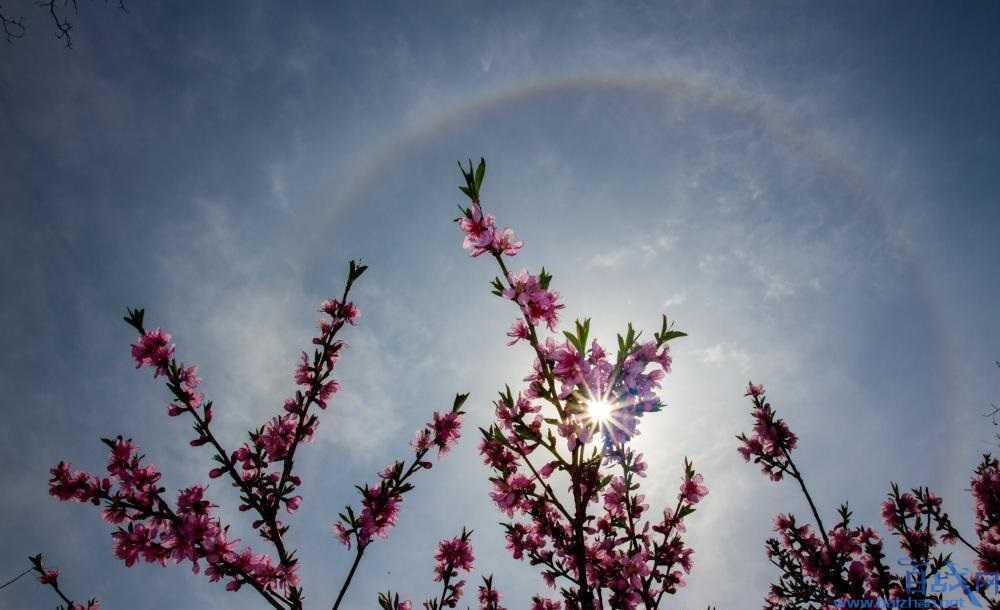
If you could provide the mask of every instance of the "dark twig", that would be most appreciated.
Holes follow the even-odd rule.
[[[66,14],[71,9],[74,15],[79,13],[78,0],[36,0],[35,5],[46,11],[55,28],[55,35],[57,39],[64,41],[66,48],[73,49],[73,44],[72,32],[74,25]],[[24,37],[27,29],[23,19],[11,17],[4,9],[3,5],[0,5],[0,28],[8,43],[12,43],[16,40]],[[129,13],[126,0],[117,0],[116,3],[119,10],[125,14]],[[105,0],[105,5],[111,4],[110,0]]]
[[[8,43],[13,43],[14,40],[22,38],[25,33],[25,27],[22,19],[9,17],[4,11],[2,5],[0,5],[0,27],[2,27],[4,35]]]
[[[2,585],[0,585],[0,590],[1,590],[14,583],[24,576],[33,571],[34,569],[33,567],[29,567],[29,568],[22,572],[18,575],[9,580]]]

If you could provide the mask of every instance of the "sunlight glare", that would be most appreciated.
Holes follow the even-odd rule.
[[[587,413],[591,421],[597,424],[602,425],[606,424],[611,418],[613,407],[607,400],[601,399],[590,401],[587,406]]]

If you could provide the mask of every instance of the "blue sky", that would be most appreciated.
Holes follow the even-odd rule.
[[[733,436],[750,425],[742,389],[749,377],[768,385],[772,400],[801,438],[800,462],[826,515],[847,498],[861,520],[874,524],[889,481],[933,487],[969,532],[968,473],[994,433],[983,412],[1000,397],[1000,329],[993,318],[1000,298],[999,167],[1000,12],[995,4],[861,3],[493,5],[466,3],[331,6],[304,2],[268,5],[136,3],[128,16],[85,5],[75,28],[75,51],[66,52],[36,16],[27,38],[3,49],[0,61],[0,207],[0,358],[3,574],[21,571],[26,556],[42,550],[62,569],[70,592],[101,597],[108,608],[164,609],[235,608],[258,603],[250,592],[231,594],[180,567],[126,569],[113,558],[108,530],[93,510],[47,498],[47,468],[64,458],[92,470],[104,466],[100,435],[130,435],[164,472],[169,490],[204,480],[207,456],[186,449],[187,425],[164,417],[165,391],[129,363],[125,306],[144,305],[148,321],[172,331],[183,359],[199,363],[228,444],[275,411],[292,388],[292,363],[311,335],[318,301],[338,292],[349,258],[363,258],[371,267],[356,295],[364,316],[339,367],[344,390],[320,427],[320,439],[301,453],[305,500],[291,535],[300,547],[307,595],[320,607],[332,598],[351,558],[328,533],[337,510],[356,500],[352,488],[403,452],[413,430],[457,391],[471,391],[466,435],[453,456],[418,481],[390,542],[373,549],[349,598],[349,608],[375,607],[376,592],[390,586],[417,601],[432,593],[429,557],[437,540],[473,526],[480,572],[493,572],[512,609],[543,587],[535,572],[507,556],[471,431],[488,422],[494,391],[524,377],[530,354],[502,346],[513,311],[487,292],[492,268],[463,254],[452,219],[461,198],[456,160],[483,155],[490,162],[484,202],[526,242],[519,264],[550,269],[567,305],[564,320],[586,315],[606,341],[628,321],[651,328],[665,311],[691,336],[676,344],[675,369],[662,391],[670,409],[644,422],[638,442],[651,461],[647,492],[654,510],[672,501],[686,454],[702,469],[712,492],[688,526],[697,568],[671,608],[753,608],[774,574],[762,551],[774,512],[808,510],[791,485],[771,485],[737,456]],[[54,607],[51,593],[25,581],[0,593],[0,609]],[[220,504],[234,506],[230,488],[212,485]]]

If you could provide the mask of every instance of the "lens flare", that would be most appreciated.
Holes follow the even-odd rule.
[[[590,401],[587,405],[587,415],[592,422],[601,426],[610,422],[614,407],[608,400],[599,399]]]

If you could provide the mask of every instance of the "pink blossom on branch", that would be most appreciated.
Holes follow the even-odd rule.
[[[169,499],[158,469],[139,454],[130,439],[103,439],[109,450],[107,477],[74,470],[64,461],[51,469],[50,494],[61,500],[102,506],[103,520],[113,525],[114,554],[128,566],[141,562],[160,564],[188,562],[195,573],[203,571],[211,581],[224,581],[227,590],[236,591],[248,584],[275,610],[301,610],[303,597],[297,573],[299,561],[284,539],[289,529],[281,515],[297,511],[304,499],[296,492],[302,481],[293,470],[297,448],[314,437],[320,420],[314,407],[325,410],[340,384],[331,376],[345,344],[336,337],[344,325],[356,325],[360,311],[348,298],[352,285],[368,269],[352,260],[342,297],[322,302],[318,335],[312,339],[312,353],[303,353],[293,374],[298,390],[284,402],[279,413],[248,434],[250,440],[232,452],[226,450],[212,428],[213,404],[199,392],[200,380],[195,366],[177,362],[171,336],[160,329],[146,330],[143,309],[129,310],[125,319],[140,335],[130,350],[138,368],[152,368],[155,378],[164,377],[172,398],[167,410],[170,417],[186,415],[193,419],[195,433],[191,447],[211,446],[215,465],[209,471],[209,479],[227,477],[240,492],[240,510],[253,513],[252,526],[272,548],[272,553],[259,553],[228,534],[229,530],[215,514],[216,505],[208,499],[206,485],[195,485],[180,491],[173,502]],[[460,436],[462,394],[448,414],[436,414],[425,430],[428,446],[417,450],[409,470],[398,462],[383,472],[380,486],[362,488],[364,508],[358,518],[350,515],[351,532],[338,523],[345,537],[354,535],[360,550],[374,536],[385,536],[396,520],[402,495],[413,488],[408,476],[432,465],[425,453],[437,446],[439,456],[448,452]],[[41,582],[58,591],[58,571],[43,570],[39,559],[33,562]],[[96,600],[85,606],[59,595],[72,610],[97,610]],[[352,568],[335,605],[339,605],[354,573]],[[398,610],[410,610],[402,602]]]
[[[792,456],[798,439],[767,401],[763,386],[750,383],[745,394],[752,399],[753,434],[739,436],[742,445],[738,450],[745,459],[760,463],[765,474],[777,481],[787,476],[797,482],[810,509],[815,523],[802,523],[790,514],[779,514],[773,523],[777,537],[766,541],[767,558],[781,570],[765,600],[765,610],[780,610],[814,605],[823,608],[845,606],[849,603],[885,607],[900,600],[915,607],[947,607],[943,588],[932,586],[936,574],[947,573],[959,579],[962,589],[976,605],[1000,608],[1000,601],[948,565],[950,555],[937,550],[938,544],[960,542],[976,554],[980,570],[993,573],[1000,567],[993,552],[992,533],[1000,530],[1000,477],[995,459],[987,455],[976,470],[971,485],[976,505],[976,533],[980,540],[977,545],[964,538],[943,508],[941,498],[923,486],[904,491],[894,482],[881,508],[882,521],[899,542],[909,561],[909,570],[901,575],[885,563],[884,541],[874,529],[852,524],[852,513],[845,502],[839,509],[837,523],[829,530],[825,528],[821,515]]]
[[[249,583],[266,597],[285,593],[297,587],[296,562],[277,567],[267,555],[256,554],[247,547],[238,553],[239,540],[229,539],[227,529],[213,514],[214,505],[204,498],[204,486],[195,486],[181,491],[173,508],[164,495],[165,489],[159,485],[160,474],[153,465],[146,465],[130,441],[119,437],[113,440],[103,439],[111,451],[107,468],[110,478],[100,480],[94,475],[85,475],[94,484],[86,495],[70,495],[66,500],[105,504],[104,520],[119,527],[113,534],[115,555],[129,567],[140,561],[159,564],[190,562],[195,573],[200,572],[202,560],[209,564],[206,573],[213,582],[227,578],[227,589],[236,590]],[[51,471],[50,492],[58,497],[66,497],[61,491],[67,484],[68,466],[62,463]],[[82,478],[70,473],[70,478]]]
[[[339,521],[333,524],[334,536],[347,548],[355,547],[355,557],[348,576],[344,582],[333,606],[334,610],[339,607],[368,546],[376,536],[385,540],[396,523],[403,496],[414,488],[410,480],[412,476],[421,470],[431,469],[433,465],[428,454],[433,447],[437,448],[439,457],[447,454],[459,438],[464,414],[462,407],[469,394],[458,394],[455,399],[450,410],[443,414],[435,412],[432,417],[417,433],[411,445],[415,452],[408,466],[404,461],[395,461],[378,474],[380,482],[374,486],[356,486],[362,497],[362,508],[359,514],[349,506],[339,515]],[[395,600],[388,598],[382,600],[393,609],[397,603],[409,605],[409,601],[399,602],[398,595]]]
[[[495,217],[491,214],[484,214],[480,205],[479,194],[485,175],[485,163],[482,159],[477,169],[473,171],[471,158],[468,172],[459,162],[466,184],[458,188],[472,201],[470,207],[461,209],[463,216],[456,220],[465,236],[462,247],[469,251],[471,256],[476,257],[488,252],[497,257],[501,255],[515,256],[523,244],[514,237],[513,229],[507,228],[498,231],[495,222]]]
[[[375,486],[357,487],[362,497],[362,510],[358,515],[351,507],[347,507],[333,527],[336,536],[348,549],[356,542],[359,554],[377,537],[385,539],[396,522],[403,495],[414,488],[409,478],[421,470],[431,469],[433,464],[427,455],[433,447],[437,447],[439,456],[446,454],[458,440],[464,413],[462,407],[468,397],[467,393],[456,396],[450,411],[443,414],[435,411],[431,421],[419,430],[413,443],[414,455],[408,466],[402,461],[396,461],[379,473],[380,482]]]
[[[38,574],[38,580],[41,584],[50,587],[65,605],[66,610],[100,610],[101,604],[99,600],[93,598],[85,602],[74,602],[63,590],[58,583],[59,570],[45,568],[42,555],[40,554],[28,558],[32,570]]]
[[[441,610],[445,608],[455,608],[463,596],[465,580],[456,580],[461,574],[470,572],[473,567],[474,555],[470,540],[472,531],[463,528],[461,534],[454,538],[440,541],[435,556],[434,581],[442,583],[440,593],[435,597],[427,599],[423,604],[424,610]],[[480,587],[479,594],[481,610],[506,610],[499,605],[499,593],[492,588],[492,576],[484,577],[484,586]],[[389,591],[379,594],[378,604],[382,610],[411,610],[412,604],[409,600],[401,601],[398,594]]]
[[[547,289],[551,278],[544,270],[537,276],[528,273],[526,269],[508,275],[509,285],[503,290],[502,296],[517,303],[521,308],[529,324],[533,326],[544,323],[549,331],[555,331],[558,320],[558,312],[566,306],[559,303],[559,293]]]
[[[501,605],[502,597],[499,591],[496,590],[493,585],[493,575],[483,577],[483,585],[480,585],[478,590],[479,610],[508,610]]]
[[[472,201],[459,221],[464,246],[474,256],[490,253],[501,273],[492,283],[493,294],[517,305],[519,316],[506,334],[509,346],[524,342],[534,351],[535,360],[522,392],[506,388],[495,403],[495,424],[483,431],[479,449],[485,464],[492,469],[490,496],[500,511],[511,519],[503,525],[512,557],[537,565],[547,586],[560,587],[567,610],[595,610],[606,603],[612,608],[658,608],[663,595],[676,592],[692,568],[691,551],[683,542],[684,520],[707,493],[702,478],[688,462],[676,506],[663,510],[663,520],[651,521],[645,497],[640,493],[638,480],[646,475],[646,463],[627,446],[638,430],[641,418],[664,407],[658,393],[671,364],[668,342],[685,334],[673,329],[664,316],[661,329],[645,342],[630,324],[618,340],[618,355],[611,356],[598,341],[589,339],[589,320],[577,321],[574,332],[567,331],[557,338],[541,334],[556,331],[563,306],[551,285],[552,276],[543,269],[537,276],[524,270],[511,273],[502,254],[513,257],[518,251],[499,251],[494,242],[496,219],[483,210],[480,194],[485,174],[484,160],[476,167],[461,168],[466,184],[459,189]],[[532,609],[559,610],[564,604],[536,596]]]
[[[694,474],[693,476],[685,477],[682,482],[678,498],[683,500],[692,505],[696,504],[701,501],[704,497],[708,495],[708,489],[703,483],[703,476],[700,474]]]
[[[154,367],[154,376],[158,377],[166,373],[168,365],[174,354],[174,346],[170,343],[171,335],[158,328],[150,331],[142,331],[138,343],[131,345],[131,354],[138,368],[145,366]]]
[[[755,422],[751,436],[742,434],[737,437],[742,443],[738,450],[744,460],[760,464],[763,473],[767,475],[774,481],[780,481],[786,473],[790,473],[791,451],[797,447],[797,436],[792,432],[784,421],[778,417],[766,400],[763,385],[755,385],[750,381],[745,396],[751,397],[753,404],[752,414]]]

